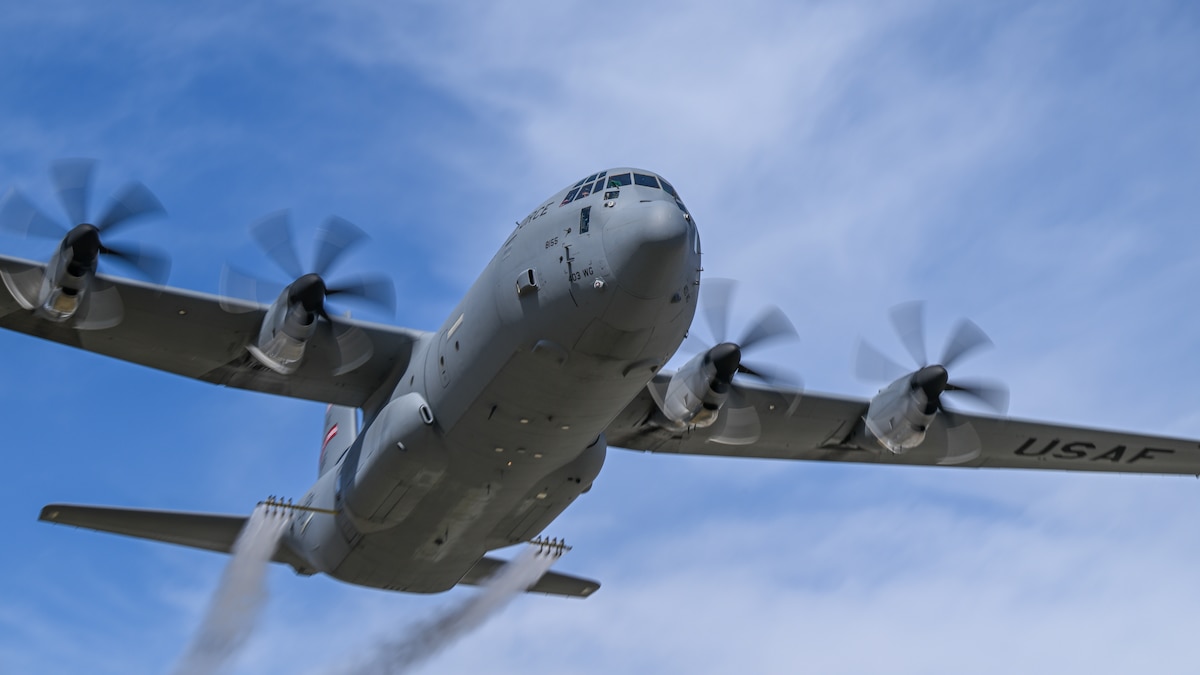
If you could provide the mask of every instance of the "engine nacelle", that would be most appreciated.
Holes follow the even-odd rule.
[[[307,310],[299,303],[290,301],[286,292],[273,303],[263,320],[256,342],[247,346],[248,351],[262,364],[281,374],[288,375],[296,371],[303,359],[308,342],[315,333],[318,321],[317,315]]]
[[[31,269],[17,274],[3,273],[3,282],[14,298],[25,309],[34,311],[40,318],[55,322],[64,322],[77,315],[90,288],[96,267],[94,258],[89,265],[81,264],[73,260],[73,250],[64,246],[54,254],[44,270]]]
[[[713,424],[729,395],[730,383],[719,376],[718,369],[710,355],[709,351],[694,357],[672,376],[664,394],[655,397],[660,408],[653,421],[660,427],[679,432],[695,428],[705,428]]]
[[[57,254],[47,267],[47,271],[39,297],[40,301],[39,314],[52,321],[61,322],[75,316],[88,290],[95,268],[95,260],[89,266],[79,265],[72,260],[71,249],[65,249]]]
[[[432,412],[423,397],[416,393],[409,393],[388,403],[352,446],[340,468],[338,495],[359,530],[365,532],[382,529],[401,522],[440,481],[445,473],[447,459],[437,436]]]
[[[860,447],[870,447],[874,442],[895,454],[901,454],[924,443],[927,430],[937,413],[938,407],[923,388],[914,384],[912,376],[905,376],[880,391],[871,401],[867,413],[863,418],[864,428],[860,430],[854,444]]]

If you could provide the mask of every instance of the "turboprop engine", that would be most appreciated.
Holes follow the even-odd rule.
[[[739,373],[795,391],[798,398],[797,380],[764,366],[747,364],[742,360],[743,352],[775,340],[796,338],[795,328],[778,307],[768,307],[748,326],[736,342],[726,340],[729,318],[730,299],[734,288],[733,282],[723,279],[714,279],[703,282],[700,296],[711,334],[717,344],[694,356],[664,384],[661,380],[651,381],[647,386],[658,407],[653,421],[659,426],[675,433],[717,425],[709,437],[714,442],[735,445],[749,444],[759,439],[761,425],[755,408],[746,402],[733,377]]]
[[[940,409],[940,395],[947,385],[948,376],[944,366],[928,366],[916,372],[899,379],[883,389],[872,399],[867,412],[863,419],[866,430],[886,449],[896,454],[900,454],[923,443],[928,429]]]
[[[373,353],[373,347],[363,331],[331,315],[326,308],[326,299],[333,296],[360,300],[394,312],[394,290],[390,280],[382,276],[360,277],[338,285],[328,285],[325,277],[349,247],[364,240],[366,236],[359,228],[341,218],[329,217],[319,231],[311,271],[306,273],[299,261],[287,211],[280,211],[266,217],[251,227],[251,234],[264,253],[294,280],[276,295],[262,321],[257,338],[245,348],[263,365],[283,375],[293,374],[303,362],[309,345],[320,330],[330,331],[337,350],[333,373],[340,375],[351,371],[368,361]],[[265,289],[278,289],[279,285],[266,282],[226,265],[222,277],[222,307],[231,312],[249,312],[254,306],[230,300],[237,297],[260,301]]]
[[[731,391],[733,378],[740,364],[741,349],[734,343],[722,343],[694,357],[673,374],[659,402],[659,411],[656,418],[660,426],[678,432],[693,428],[706,428],[715,422]]]
[[[156,197],[141,183],[131,183],[115,194],[109,206],[94,219],[88,217],[88,203],[96,162],[87,159],[60,160],[52,166],[51,176],[72,228],[68,229],[44,214],[19,191],[9,192],[0,211],[0,228],[25,236],[59,240],[59,244],[45,269],[31,269],[14,273],[0,271],[4,285],[21,306],[43,319],[60,323],[70,322],[78,330],[95,330],[113,327],[123,319],[123,304],[115,287],[96,276],[102,257],[119,262],[155,283],[164,283],[170,266],[167,256],[146,247],[130,244],[118,246],[105,241],[113,232],[142,217],[162,213],[163,209]]]
[[[975,380],[959,380],[951,383],[948,369],[966,354],[993,344],[980,328],[968,320],[960,321],[947,341],[938,364],[928,365],[925,345],[923,307],[919,302],[894,307],[891,314],[893,326],[918,367],[915,371],[905,373],[905,368],[866,343],[860,342],[857,360],[857,375],[863,379],[895,379],[873,397],[853,442],[858,447],[868,448],[880,446],[891,453],[900,454],[922,445],[940,412],[945,429],[945,456],[938,462],[942,464],[957,464],[973,460],[980,452],[980,440],[972,426],[944,404],[942,394],[949,393],[967,396],[1002,414],[1007,409],[1008,393],[1002,384]]]
[[[324,280],[317,274],[305,274],[287,287],[272,304],[263,320],[256,342],[246,347],[261,363],[282,374],[293,373],[304,357],[306,346],[317,330],[319,318],[323,315],[326,290]]]

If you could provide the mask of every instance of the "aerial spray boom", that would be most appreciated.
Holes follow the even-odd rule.
[[[558,558],[573,549],[565,543],[565,540],[555,538],[551,539],[539,537],[529,541],[529,545],[538,547],[537,555],[542,556],[551,556]]]
[[[286,500],[280,497],[270,496],[266,500],[258,502],[258,506],[267,508],[269,512],[275,513],[287,511],[302,511],[332,515],[337,515],[338,511],[303,505],[294,504],[290,498]]]

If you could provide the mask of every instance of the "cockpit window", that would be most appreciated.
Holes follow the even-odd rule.
[[[612,189],[630,185],[632,184],[631,174],[627,173],[612,176],[608,179],[607,188]]]
[[[574,189],[570,190],[560,204],[560,207],[568,204],[577,199],[582,199],[589,196],[594,192],[600,192],[604,185],[605,176],[608,174],[605,170],[582,179],[573,186]]]
[[[637,173],[633,173],[634,184],[641,186],[656,188],[660,187],[657,179],[655,176]]]
[[[565,206],[573,201],[586,198],[595,193],[600,193],[606,190],[618,190],[622,187],[633,185],[664,190],[675,199],[680,208],[686,213],[686,209],[680,200],[677,192],[671,184],[651,174],[635,173],[625,173],[615,174],[606,178],[608,172],[600,172],[591,175],[575,184],[562,201],[560,206]],[[612,199],[617,197],[618,193],[611,193],[605,192],[605,199]]]

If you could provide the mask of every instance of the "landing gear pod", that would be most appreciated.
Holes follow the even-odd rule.
[[[446,454],[434,425],[433,413],[422,396],[416,393],[409,393],[390,402],[354,444],[340,470],[339,491],[345,510],[364,533],[400,523],[444,476],[447,464]]]

